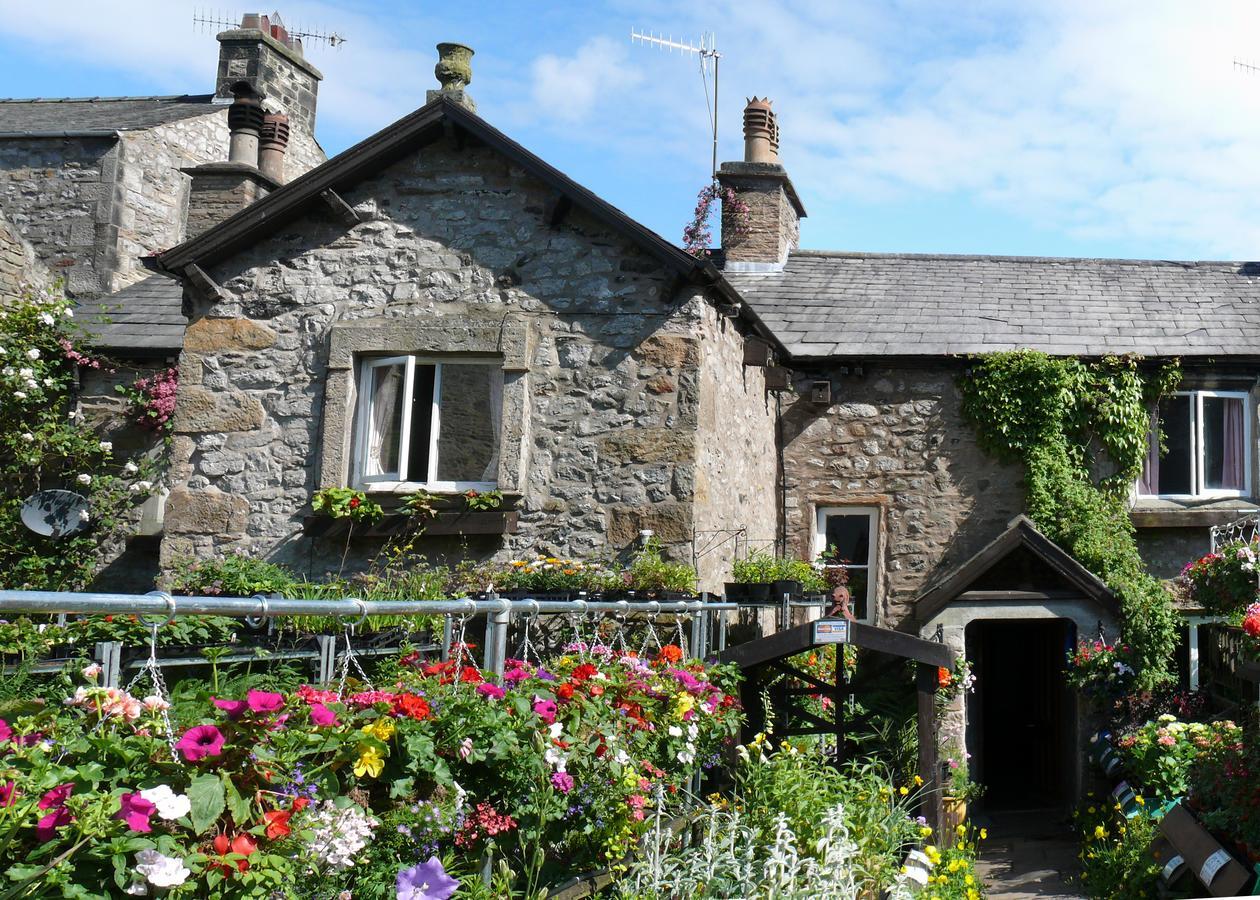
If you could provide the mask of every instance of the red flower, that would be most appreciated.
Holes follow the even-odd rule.
[[[952,683],[953,677],[951,672],[948,668],[942,667],[938,667],[938,686],[943,688],[948,686]]]
[[[292,810],[272,810],[264,813],[263,818],[266,823],[266,828],[265,832],[268,839],[277,840],[289,835],[292,829],[289,824],[289,820],[292,814]]]
[[[361,504],[360,498],[356,497],[352,497],[349,501],[348,505],[350,509],[354,509],[358,508]]]
[[[479,670],[475,667],[466,667],[461,672],[460,677],[460,681],[464,683],[475,684],[481,683],[484,679]]]
[[[590,663],[583,663],[574,669],[571,677],[573,681],[579,684],[589,679],[598,673],[597,667]]]
[[[413,694],[401,694],[395,701],[395,714],[403,715],[421,721],[431,716],[431,708],[429,703],[423,698]]]
[[[673,664],[678,663],[682,658],[683,654],[681,648],[673,644],[669,644],[662,647],[657,654],[656,658],[658,662],[665,662]]]
[[[591,696],[596,697],[601,696],[605,691],[604,687],[598,684],[593,684],[588,689]]]
[[[571,700],[574,695],[574,685],[568,682],[565,682],[556,688],[555,693],[558,699],[566,701]]]

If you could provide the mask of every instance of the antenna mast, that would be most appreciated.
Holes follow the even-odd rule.
[[[241,28],[242,17],[218,12],[213,16],[205,10],[199,8],[193,12],[193,25],[204,33],[210,28],[229,30]],[[334,32],[310,31],[285,28],[287,35],[305,41],[314,41],[326,44],[335,49],[348,39]],[[284,27],[278,13],[274,13],[269,17],[263,17],[273,23]]]
[[[630,35],[632,43],[638,42],[665,50],[671,53],[676,50],[685,55],[696,55],[700,62],[700,69],[706,96],[706,110],[710,115],[712,138],[712,164],[711,175],[716,181],[718,144],[718,77],[721,54],[716,48],[716,38],[713,32],[702,34],[698,43],[692,44],[649,32],[642,32],[632,29]],[[709,81],[711,73],[713,83],[711,107],[709,100]]]

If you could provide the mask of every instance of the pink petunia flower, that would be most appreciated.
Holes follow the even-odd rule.
[[[505,690],[501,687],[490,682],[483,682],[477,686],[476,691],[489,699],[498,700],[503,699],[506,694]]]
[[[36,839],[42,843],[46,843],[52,840],[56,835],[57,830],[71,822],[73,818],[66,807],[61,806],[41,818],[36,825]]]
[[[64,806],[66,800],[73,791],[74,785],[71,783],[66,783],[46,792],[38,803],[38,807],[43,810],[55,809]]]
[[[0,808],[12,806],[16,798],[15,784],[12,780],[0,785]]]
[[[0,719],[0,743],[9,741],[11,738],[13,733],[11,728],[4,719]]]
[[[574,779],[569,773],[562,771],[557,771],[552,774],[550,779],[553,787],[560,792],[567,794],[574,788]]]
[[[210,725],[201,725],[192,728],[185,732],[175,746],[184,757],[186,761],[195,762],[209,756],[219,756],[227,740],[217,727]]]
[[[120,811],[115,817],[124,821],[132,831],[141,832],[151,832],[150,820],[156,809],[156,805],[137,792],[124,794],[120,797],[121,803]]]
[[[335,713],[325,705],[319,702],[310,704],[310,716],[313,724],[322,727],[334,726],[339,724]]]
[[[275,712],[284,707],[285,699],[282,694],[255,690],[250,690],[247,694],[246,701],[250,710],[256,713],[262,713]]]
[[[229,719],[234,721],[240,718],[245,713],[248,708],[247,702],[243,700],[227,700],[216,698],[212,698],[212,704],[218,708],[224,710],[227,714]]]
[[[549,725],[555,722],[557,707],[555,701],[547,699],[535,698],[533,705],[533,710],[540,718],[545,723]]]

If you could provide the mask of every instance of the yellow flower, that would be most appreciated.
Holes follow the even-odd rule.
[[[922,777],[916,774],[914,777],[914,783],[916,787],[921,786],[925,783]]]
[[[948,865],[947,868],[950,873],[956,873],[962,865],[962,861],[959,859],[952,859]]]
[[[362,731],[374,737],[383,742],[389,741],[395,733],[395,726],[392,719],[381,718],[362,727]]]
[[[987,828],[980,828],[980,840],[987,840]]]
[[[974,877],[969,873],[965,875],[964,882],[969,886],[974,885]]]
[[[903,796],[908,795],[909,791],[908,787],[903,786],[899,788],[899,793]]]
[[[924,852],[933,866],[939,864],[941,857],[939,850],[933,845],[926,845],[924,848]]]
[[[932,827],[925,825],[920,827],[919,832],[920,836],[926,838],[932,834]]]
[[[354,774],[359,777],[368,776],[374,778],[379,777],[384,767],[384,759],[375,748],[368,746],[361,751],[359,758],[353,768]]]
[[[1094,806],[1090,806],[1087,811],[1090,814],[1094,814],[1096,813],[1096,809]]]
[[[1144,805],[1145,803],[1144,799],[1138,794],[1135,798],[1135,802],[1139,805]]]
[[[1094,837],[1101,840],[1105,838],[1107,834],[1106,829],[1101,825],[1097,825],[1094,831]]]

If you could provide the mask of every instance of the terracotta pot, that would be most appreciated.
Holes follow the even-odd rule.
[[[967,800],[962,798],[942,796],[942,830],[948,835],[953,836],[956,832],[958,826],[965,823],[967,815]]]

